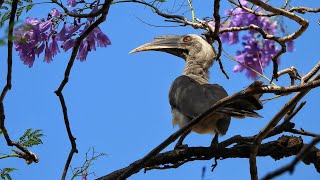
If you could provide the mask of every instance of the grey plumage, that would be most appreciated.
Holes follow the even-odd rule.
[[[166,52],[184,59],[186,63],[185,67],[183,71],[183,75],[175,79],[171,86],[169,94],[169,100],[172,110],[172,121],[173,125],[177,124],[181,127],[183,127],[193,119],[208,109],[217,102],[228,95],[224,88],[217,84],[208,84],[209,78],[209,69],[216,58],[216,54],[214,48],[201,37],[194,34],[187,34],[189,35],[177,36],[173,35],[167,36],[159,36],[153,41],[137,48],[130,52],[131,53],[150,50]],[[230,124],[231,117],[242,118],[247,116],[254,117],[262,117],[254,111],[262,108],[262,104],[259,100],[260,96],[247,96],[238,99],[220,108],[209,117],[203,120],[198,124],[194,126],[191,130],[200,134],[209,133],[214,133],[224,135],[227,131]]]
[[[187,76],[183,75],[174,80],[171,86],[169,94],[169,100],[172,110],[173,117],[172,121],[173,125],[177,124],[181,127],[185,126],[188,122],[202,113],[208,109],[219,100],[227,96],[227,92],[220,86],[216,84],[206,84],[202,85],[193,79]],[[202,134],[207,133],[212,133],[217,132],[220,134],[225,134],[227,130],[230,123],[230,117],[222,113],[216,113],[214,118],[205,119],[198,124],[193,127],[192,131]]]

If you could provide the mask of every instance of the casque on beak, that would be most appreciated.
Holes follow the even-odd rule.
[[[151,42],[147,43],[136,48],[130,52],[128,53],[130,54],[138,52],[147,51],[159,51],[168,53],[183,58],[186,56],[183,54],[187,52],[187,50],[184,45],[184,43],[181,38],[181,36],[171,35],[164,35],[166,36],[161,36],[155,37],[155,40]]]

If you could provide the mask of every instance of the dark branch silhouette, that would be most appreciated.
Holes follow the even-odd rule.
[[[81,36],[76,39],[75,45],[72,51],[72,53],[70,59],[66,68],[64,78],[61,83],[57,90],[55,92],[56,94],[59,98],[61,105],[63,113],[64,121],[68,135],[71,145],[71,149],[70,151],[63,170],[62,177],[61,179],[65,179],[67,173],[74,153],[78,153],[77,147],[76,144],[76,139],[73,135],[71,131],[71,129],[68,115],[67,108],[62,91],[68,82],[70,74],[72,68],[77,54],[79,49],[80,44],[89,34],[92,30],[93,30],[100,24],[106,20],[106,17],[109,11],[110,5],[112,1],[110,0],[106,0],[103,6],[100,11],[101,11],[101,17],[100,17],[91,25],[85,30]]]

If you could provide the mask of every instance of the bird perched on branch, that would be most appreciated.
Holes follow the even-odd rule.
[[[225,97],[229,96],[228,95],[224,88],[217,84],[209,84],[209,69],[216,58],[216,54],[213,46],[208,43],[205,39],[198,35],[194,34],[181,35],[183,36],[170,35],[160,36],[156,37],[154,41],[145,44],[131,51],[130,53],[145,51],[159,51],[168,53],[184,59],[186,64],[182,75],[175,79],[171,86],[169,94],[169,100],[172,112],[172,124],[174,125],[178,124],[180,128],[188,124],[191,120],[207,110],[218,101]],[[216,135],[211,145],[217,145],[218,135],[225,135],[230,124],[231,117],[242,118],[249,116],[250,117],[262,117],[253,110],[257,110],[262,109],[262,104],[259,99],[261,95],[254,95],[250,96],[242,97],[218,109],[209,117],[200,121],[199,123],[192,127],[191,131],[193,131],[200,134],[206,134],[211,133]],[[175,148],[179,148],[184,147],[182,143],[184,139],[190,132],[189,130],[181,136]]]

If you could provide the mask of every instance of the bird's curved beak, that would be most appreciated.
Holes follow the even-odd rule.
[[[185,48],[183,45],[182,41],[181,43],[181,36],[171,35],[167,35],[163,36],[160,36],[156,37],[154,41],[147,43],[138,47],[134,49],[130,52],[128,53],[130,54],[138,52],[147,51],[159,51],[166,52],[172,54],[177,55],[177,54],[173,52],[179,50],[184,50]]]

